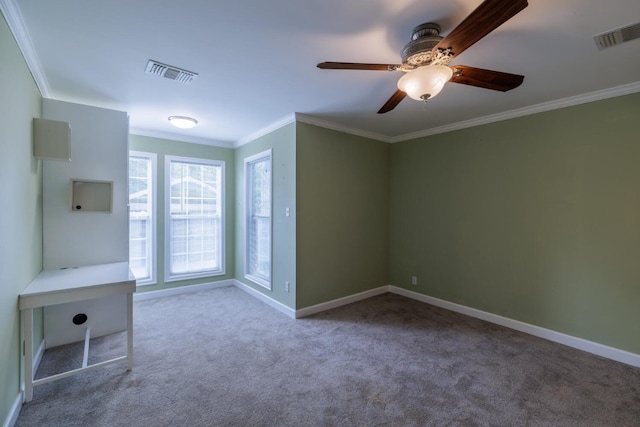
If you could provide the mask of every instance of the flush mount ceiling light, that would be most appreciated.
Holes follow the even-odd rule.
[[[195,127],[198,122],[194,119],[189,117],[181,116],[170,116],[168,119],[171,124],[176,127],[182,129],[189,129]]]

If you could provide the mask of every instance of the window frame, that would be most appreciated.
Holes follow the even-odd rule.
[[[145,158],[150,161],[151,171],[149,175],[151,195],[150,199],[151,207],[150,212],[151,216],[150,223],[150,230],[151,242],[147,242],[149,268],[150,272],[149,278],[143,279],[136,279],[136,284],[141,286],[157,284],[157,193],[157,153],[130,150],[128,153],[128,162],[131,157]],[[131,221],[130,205],[129,172],[128,166],[127,181],[128,205],[129,237],[129,243],[131,240],[131,229],[130,225]],[[129,260],[130,262],[131,253],[129,253]]]
[[[273,190],[273,161],[272,148],[258,153],[244,159],[244,175],[245,197],[244,209],[245,215],[245,250],[244,277],[249,280],[271,291],[273,279],[273,207],[274,203]],[[269,162],[269,166],[271,173],[269,182],[270,190],[269,223],[269,277],[267,281],[262,277],[252,274],[249,270],[251,254],[250,252],[251,226],[250,226],[252,214],[252,186],[249,180],[249,171],[251,165],[266,160]]]
[[[212,159],[166,155],[165,158],[165,176],[164,207],[165,211],[164,216],[165,221],[164,230],[165,236],[164,240],[165,244],[164,255],[164,283],[199,278],[220,276],[226,274],[226,210],[225,201],[226,195],[225,180],[225,161]],[[171,239],[172,235],[171,216],[171,166],[172,162],[176,162],[202,165],[220,167],[220,182],[219,213],[220,240],[218,243],[219,261],[219,268],[217,269],[196,271],[183,273],[171,273]]]

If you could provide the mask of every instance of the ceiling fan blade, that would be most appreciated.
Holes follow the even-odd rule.
[[[380,114],[386,113],[392,110],[406,97],[406,93],[403,91],[398,89],[380,109],[377,113]]]
[[[453,69],[453,76],[449,81],[483,88],[505,92],[517,87],[523,82],[524,76],[520,75],[460,65],[450,67]]]
[[[445,49],[450,48],[454,55],[458,55],[528,6],[527,0],[485,0],[452,31],[433,48],[432,55],[439,49]]]
[[[333,69],[356,70],[362,70],[385,71],[394,71],[398,70],[401,66],[397,64],[381,64],[359,63],[337,62],[323,62],[316,65],[321,69]]]

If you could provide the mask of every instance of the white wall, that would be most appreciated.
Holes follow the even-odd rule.
[[[44,161],[43,172],[43,263],[45,269],[80,266],[114,262],[128,261],[128,182],[128,115],[123,112],[52,100],[43,99],[43,118],[69,122],[71,127],[71,162],[53,161]],[[113,181],[113,213],[76,212],[71,210],[71,179]]]
[[[128,115],[123,112],[52,100],[43,99],[43,118],[69,122],[71,129],[71,162],[43,160],[43,265],[45,269],[61,268],[128,261],[129,253],[128,214]],[[44,334],[47,348],[84,339],[84,326],[91,326],[93,337],[126,330],[126,299],[124,295],[115,297],[50,306],[44,309]],[[113,182],[112,212],[102,213],[72,210],[72,179]],[[78,313],[87,314],[89,321],[80,327],[73,324],[72,319]]]

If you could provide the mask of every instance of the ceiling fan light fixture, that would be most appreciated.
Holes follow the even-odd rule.
[[[189,117],[181,116],[170,116],[168,119],[171,124],[176,127],[182,129],[189,129],[195,127],[197,123],[197,120]]]
[[[427,65],[408,72],[400,78],[397,84],[398,88],[406,93],[412,99],[425,101],[434,97],[441,91],[444,86],[453,76],[453,71],[450,67],[443,65]]]

